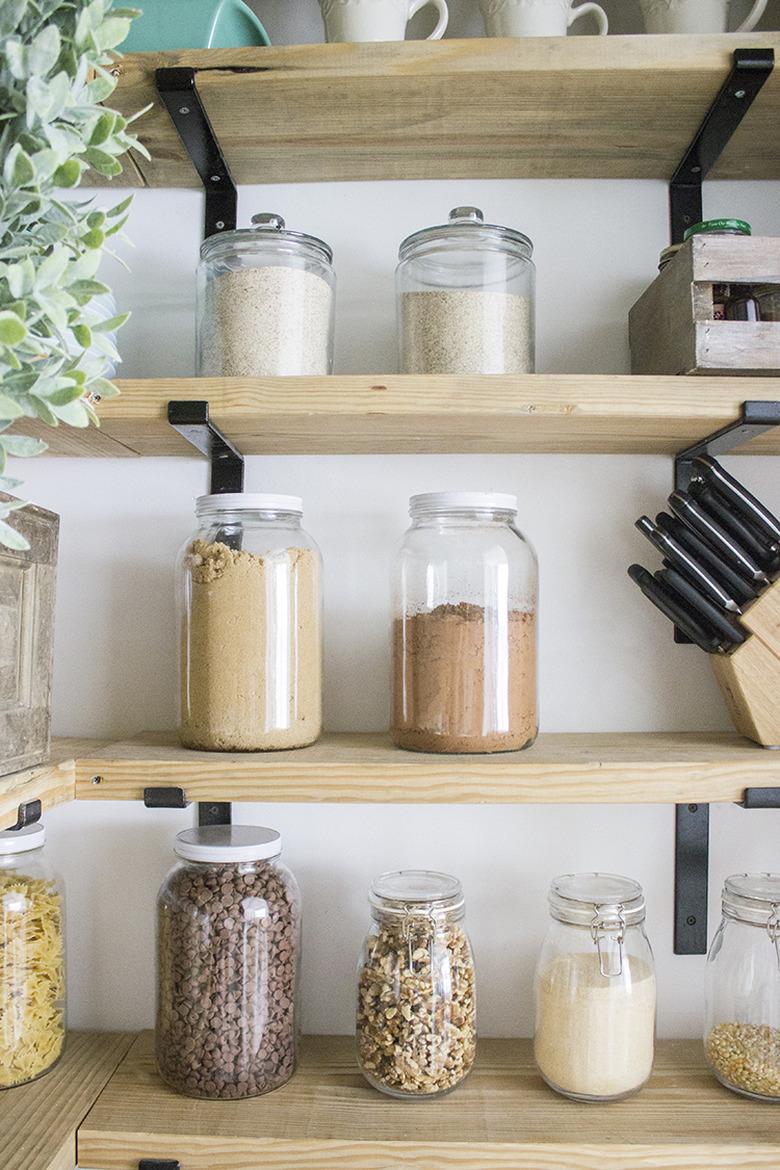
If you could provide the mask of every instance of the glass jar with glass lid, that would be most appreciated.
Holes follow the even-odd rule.
[[[65,1039],[64,893],[62,881],[51,868],[44,856],[45,830],[41,824],[32,824],[20,829],[0,832],[0,1027],[0,1089],[11,1088],[37,1079],[56,1065],[63,1051]]]
[[[538,962],[535,979],[535,1059],[543,1079],[557,1092],[577,1100],[602,1101],[622,1099],[638,1091],[650,1077],[654,1056],[656,989],[653,956],[645,930],[645,902],[641,887],[635,880],[610,874],[588,873],[560,876],[551,883],[549,901],[552,922]]]
[[[321,558],[315,541],[301,528],[302,504],[300,497],[254,493],[225,493],[200,497],[196,505],[198,528],[182,549],[177,567],[181,649],[181,695],[180,738],[184,747],[221,751],[251,751],[302,747],[315,741],[320,734],[322,701]]]
[[[393,735],[396,745],[412,750],[443,752],[486,752],[518,750],[529,746],[537,735],[536,631],[537,563],[533,548],[517,527],[517,497],[500,493],[446,492],[417,495],[410,499],[411,526],[406,533],[396,561],[393,638]]]
[[[746,1096],[780,1102],[780,873],[735,874],[725,881],[722,898],[723,918],[709,951],[706,976],[705,1053],[715,1076],[727,1087]]]
[[[209,237],[201,246],[197,285],[197,373],[201,376],[228,376],[323,375],[332,372],[335,279],[330,246],[314,236],[288,230],[282,217],[269,212],[253,216],[251,229],[240,229]]]
[[[370,893],[372,923],[358,967],[357,1044],[359,1066],[370,1084],[393,1097],[419,1099],[435,1097],[451,1091],[468,1075],[474,1060],[476,1044],[476,1002],[473,954],[463,925],[464,900],[460,881],[449,875],[428,871],[403,871],[384,874],[374,881]]]
[[[532,258],[533,246],[529,238],[515,229],[485,223],[482,211],[474,207],[459,207],[450,212],[449,223],[419,231],[402,241],[396,275],[397,309],[401,372],[411,374],[523,374],[535,371],[535,268]]]

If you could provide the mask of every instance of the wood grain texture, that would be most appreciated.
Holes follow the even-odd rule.
[[[743,626],[757,636],[780,660],[780,579],[764,591],[743,613],[740,620]]]
[[[748,786],[780,786],[780,758],[736,735],[705,733],[664,734],[660,733],[542,734],[532,748],[522,752],[467,756],[422,754],[393,748],[387,735],[331,733],[307,749],[262,753],[215,753],[191,751],[178,746],[175,734],[162,732],[115,744],[76,761],[77,799],[142,799],[144,786],[183,786],[190,800],[374,803],[662,803],[686,801],[739,801]]]
[[[721,321],[712,323],[695,323],[695,372],[707,375],[721,371],[728,376],[740,372],[746,375],[763,375],[775,377],[780,373],[780,322],[766,322]]]
[[[482,1040],[472,1076],[452,1094],[433,1102],[407,1104],[386,1098],[366,1085],[355,1066],[353,1038],[312,1037],[305,1040],[300,1070],[288,1085],[266,1097],[233,1104],[187,1100],[163,1086],[155,1069],[151,1034],[143,1034],[137,1041],[79,1130],[78,1146],[81,1165],[112,1170],[136,1170],[140,1157],[180,1158],[184,1170],[321,1170],[397,1170],[402,1167],[449,1170],[655,1170],[709,1170],[718,1166],[752,1170],[780,1166],[780,1132],[776,1109],[740,1098],[721,1087],[705,1069],[700,1042],[684,1041],[661,1042],[653,1079],[637,1098],[603,1107],[567,1102],[547,1088],[534,1070],[530,1041]]]
[[[710,655],[710,662],[735,726],[741,734],[766,747],[780,747],[780,707],[777,702],[780,691],[780,658],[760,639],[754,635],[728,655]]]
[[[317,44],[128,55],[120,64],[120,81],[111,103],[128,115],[154,101],[155,107],[137,125],[153,161],[135,160],[149,186],[201,186],[152,82],[155,67],[187,65],[199,69],[198,89],[237,183],[416,178],[670,178],[730,69],[733,50],[738,47],[780,47],[780,34],[755,32],[748,35],[476,39],[371,44]],[[780,78],[771,76],[711,174],[716,178],[780,178]]]
[[[0,1167],[4,1170],[73,1170],[76,1159],[76,1131],[116,1067],[128,1051],[134,1039],[131,1035],[120,1033],[93,1033],[69,1032],[63,1058],[51,1073],[28,1085],[0,1092]]]
[[[0,827],[5,828],[15,823],[19,804],[37,799],[41,800],[44,810],[75,798],[75,756],[96,750],[102,741],[86,739],[73,739],[53,738],[51,748],[51,757],[48,763],[14,773],[0,778]]]
[[[195,455],[194,449],[167,423],[167,401],[207,398],[213,419],[245,454],[310,454],[484,452],[673,453],[737,419],[744,399],[773,400],[780,397],[780,382],[766,378],[698,378],[544,374],[515,377],[365,375],[250,379],[204,378],[121,381],[122,396],[100,404],[102,431],[84,433],[105,436],[142,455]],[[780,433],[770,432],[744,447],[744,452],[780,453]]]
[[[46,425],[39,420],[23,419],[14,423],[14,432],[43,440],[48,445],[46,454],[57,456],[80,457],[134,457],[137,453],[108,435],[100,427],[78,428],[61,424],[54,429]]]

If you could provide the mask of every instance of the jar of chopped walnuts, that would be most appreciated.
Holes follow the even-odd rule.
[[[476,1044],[476,1008],[474,960],[469,940],[463,926],[464,900],[460,881],[448,875],[429,871],[402,871],[382,875],[374,881],[369,896],[373,920],[359,964],[357,1019],[358,1064],[370,1085],[396,1098],[431,1098],[450,1092],[468,1075],[474,1060]]]

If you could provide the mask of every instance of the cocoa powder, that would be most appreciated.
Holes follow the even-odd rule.
[[[520,750],[533,742],[537,732],[535,614],[515,609],[504,615],[472,603],[442,604],[431,611],[415,613],[396,620],[394,627],[394,742],[410,750],[458,753]]]

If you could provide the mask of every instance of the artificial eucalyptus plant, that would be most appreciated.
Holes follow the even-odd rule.
[[[112,7],[112,0],[0,0],[0,489],[11,490],[21,482],[5,475],[7,456],[35,456],[47,448],[42,440],[13,432],[17,419],[36,418],[47,424],[86,427],[98,421],[93,402],[118,393],[107,374],[118,357],[109,335],[126,321],[127,313],[107,319],[94,300],[110,290],[95,277],[108,239],[121,231],[127,217],[129,198],[108,211],[62,196],[62,189],[77,188],[89,167],[109,179],[123,171],[118,158],[131,147],[147,154],[128,129],[128,120],[104,105],[116,86],[114,49],[125,39],[137,10]],[[5,519],[21,502],[0,502],[0,543],[15,549],[28,545]]]

